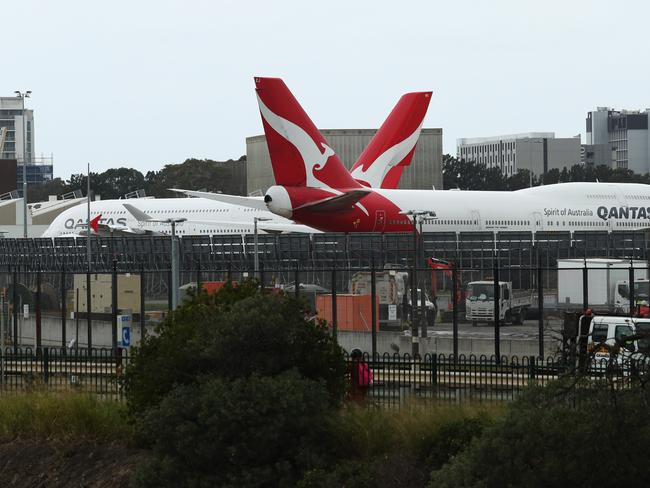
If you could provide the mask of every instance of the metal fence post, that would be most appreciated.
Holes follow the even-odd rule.
[[[13,289],[12,288],[13,322],[13,338],[14,354],[18,354],[18,344],[19,340],[18,333],[18,299],[17,292],[18,280],[17,273],[14,268],[12,279]]]
[[[495,253],[493,274],[494,276],[494,328],[495,350],[495,355],[497,363],[500,363],[500,287],[498,259]]]
[[[36,279],[36,292],[35,315],[35,338],[37,353],[40,350],[42,341],[41,300],[41,286],[42,276],[39,263]]]
[[[67,307],[66,284],[66,274],[64,268],[61,271],[61,346],[64,352],[67,345],[67,326],[66,322],[67,318]]]
[[[458,287],[458,272],[455,262],[452,268],[452,316],[453,348],[454,362],[457,363],[459,345],[458,343],[459,339],[458,320],[457,285]]]
[[[428,321],[426,303],[424,286],[424,282],[422,282],[420,290],[420,319],[421,327],[420,329],[422,338],[426,338],[428,335]]]
[[[634,317],[636,309],[635,284],[635,275],[633,265],[633,261],[631,258],[630,262],[629,275],[629,306],[630,308],[629,313],[630,317]]]
[[[145,288],[146,280],[146,276],[143,263],[140,272],[140,342],[144,339],[146,331],[145,324],[146,326],[145,302],[146,286]]]
[[[589,302],[588,297],[588,270],[587,265],[585,260],[582,274],[583,282],[583,312],[587,310],[589,308],[588,305]]]
[[[337,291],[336,272],[336,268],[333,266],[331,279],[332,283],[332,290],[331,294],[332,306],[332,335],[336,343],[337,341]]]
[[[438,381],[437,380],[437,367],[438,357],[437,353],[433,353],[431,356],[431,382],[433,386],[437,386]]]
[[[171,269],[170,269],[168,273],[168,310],[170,313],[173,309],[173,279],[172,275],[173,273]]]
[[[376,299],[376,275],[374,263],[374,259],[371,263],[371,326],[372,354],[373,362],[377,357],[377,317],[376,308],[377,304]]]
[[[299,286],[300,286],[299,280],[300,282],[299,269],[297,264],[296,267],[294,271],[294,284],[295,290],[294,288],[295,299],[299,298],[300,294]]]
[[[42,349],[43,373],[43,380],[46,385],[49,381],[49,349],[50,348],[46,347]]]
[[[544,358],[544,305],[543,282],[543,271],[542,266],[541,259],[538,255],[537,281],[538,289],[538,326],[539,348],[538,352],[540,358]]]
[[[117,260],[113,259],[113,264],[111,284],[111,314],[112,336],[112,345],[113,351],[116,351],[118,342],[118,325],[117,321],[118,309],[118,288],[117,265]]]
[[[528,371],[529,379],[535,379],[536,375],[536,366],[535,361],[536,363],[536,358],[532,355],[528,357],[529,362],[529,366]]]
[[[90,271],[87,271],[86,276],[86,297],[87,329],[87,343],[89,355],[91,353],[92,345],[92,334],[91,303],[91,275]]]

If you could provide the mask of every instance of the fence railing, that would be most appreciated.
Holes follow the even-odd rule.
[[[478,402],[506,402],[514,399],[529,386],[543,386],[561,377],[586,377],[595,383],[606,380],[617,389],[629,388],[637,381],[643,381],[648,371],[648,362],[646,358],[622,361],[613,356],[609,360],[591,361],[582,369],[565,358],[513,357],[476,356],[432,354],[412,356],[408,354],[386,354],[374,357],[365,354],[360,358],[346,358],[348,369],[349,400],[362,402],[365,406],[390,407]],[[122,380],[131,358],[126,349],[71,349],[46,347],[38,349],[22,348],[16,351],[12,347],[0,350],[0,395],[33,391],[64,392],[74,391],[96,394],[103,398],[121,401],[125,399]],[[365,368],[359,369],[359,364],[365,364]]]
[[[350,382],[350,399],[363,402],[367,406],[390,407],[452,403],[491,402],[512,401],[526,389],[532,386],[546,386],[552,381],[562,378],[570,380],[582,379],[581,389],[598,386],[606,382],[612,389],[625,390],[636,384],[645,384],[649,370],[647,357],[621,360],[614,355],[610,358],[597,360],[590,358],[582,368],[564,358],[514,357],[507,358],[442,355],[436,354],[412,357],[408,355],[385,355],[375,358],[365,355],[360,359],[347,359]],[[359,373],[358,365],[367,362],[369,373]]]
[[[130,359],[128,350],[94,349],[44,348],[5,348],[0,350],[0,394],[39,391],[57,392],[74,391],[96,394],[106,399],[123,400],[123,392],[121,379]]]

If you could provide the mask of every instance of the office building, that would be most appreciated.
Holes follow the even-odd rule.
[[[399,189],[442,189],[442,128],[423,128],[421,132],[411,164],[405,168],[399,183]],[[246,138],[247,173],[247,193],[264,193],[271,186],[275,184],[269,152],[264,134]],[[377,131],[376,129],[332,129],[320,131],[341,159],[346,168],[350,169]]]
[[[552,169],[560,169],[567,168],[580,163],[580,137],[564,138],[556,138],[553,132],[534,132],[528,133],[488,137],[468,138],[457,139],[457,158],[485,165],[489,168],[496,167],[507,177],[514,175],[521,169],[526,169],[537,175],[543,174]]]
[[[27,185],[44,183],[53,179],[53,157],[36,157],[34,139],[34,114],[32,109],[22,109],[22,101],[20,97],[0,97],[0,129],[5,128],[4,145],[0,154],[0,160],[17,160],[16,183],[16,188],[22,197],[23,167],[25,158],[27,163]],[[23,144],[24,143],[25,153],[23,153]]]
[[[594,111],[588,112],[586,120],[586,143],[590,145],[609,145],[613,154],[612,167],[629,169],[639,174],[644,174],[650,172],[650,133],[648,129],[648,118],[650,114],[650,108],[643,111],[617,110],[606,107],[599,107]]]
[[[615,167],[615,155],[612,151],[611,145],[609,143],[605,144],[581,144],[581,163],[587,166],[599,166],[604,165],[610,167]]]

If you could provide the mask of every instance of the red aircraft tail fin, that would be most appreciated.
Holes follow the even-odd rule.
[[[383,124],[350,170],[352,177],[365,186],[376,188],[397,188],[402,172],[411,162],[420,133],[421,127],[431,99],[432,92],[417,92],[406,94],[402,96]]]
[[[90,220],[89,225],[90,229],[97,234],[99,231],[99,222],[101,218],[102,214],[97,215],[97,216]]]
[[[258,102],[274,173],[276,184],[286,186],[304,186],[318,188],[353,188],[361,186],[350,175],[339,158],[281,79],[256,77],[255,81]]]

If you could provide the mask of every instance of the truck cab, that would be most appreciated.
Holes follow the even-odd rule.
[[[466,319],[472,322],[472,326],[476,326],[480,322],[494,323],[494,281],[474,281],[467,284],[466,303]],[[532,294],[528,291],[513,292],[512,282],[499,281],[499,320],[505,323],[522,324],[526,317],[527,309],[531,306],[532,300]]]
[[[630,314],[630,289],[628,280],[617,280],[614,294],[615,310],[620,313]],[[647,279],[637,279],[634,283],[634,299],[637,309],[641,310],[643,306],[647,309],[649,304],[650,286],[650,281]]]

